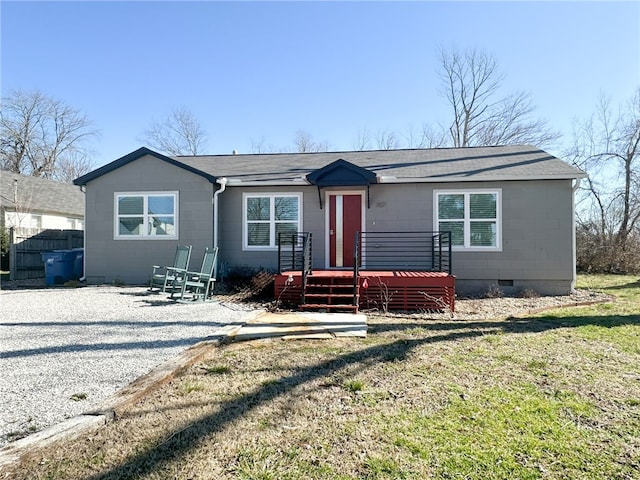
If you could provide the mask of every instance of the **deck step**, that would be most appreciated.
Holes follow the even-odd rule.
[[[307,276],[307,284],[304,296],[307,302],[299,306],[300,310],[348,311],[357,313],[359,308],[358,304],[359,300],[359,288],[357,285],[354,293],[354,282],[352,276],[341,277],[318,275]]]
[[[312,309],[315,310],[351,310],[357,313],[358,309],[358,305],[346,304],[315,304],[308,303],[298,306],[302,310]]]
[[[346,298],[353,299],[354,295],[353,293],[332,293],[328,294],[326,293],[322,293],[306,292],[304,297],[323,298]]]

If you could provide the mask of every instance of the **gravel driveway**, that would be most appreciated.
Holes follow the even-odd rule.
[[[240,321],[249,314],[247,309],[233,304],[205,303],[183,304],[170,301],[162,294],[150,294],[143,287],[125,288],[99,286],[75,289],[7,290],[0,292],[0,447],[12,440],[87,411],[135,379],[194,344],[215,335],[219,327]]]

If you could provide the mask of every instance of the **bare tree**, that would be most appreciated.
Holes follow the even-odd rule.
[[[423,125],[421,129],[417,129],[413,125],[409,125],[405,133],[400,137],[394,131],[385,129],[380,130],[373,136],[370,130],[366,128],[358,130],[356,137],[352,144],[352,148],[357,151],[370,150],[375,140],[375,148],[382,150],[388,150],[400,148],[420,149],[423,148],[435,148],[442,147],[447,145],[447,136],[444,130],[435,130],[428,125]]]
[[[400,143],[395,132],[389,130],[383,129],[384,130],[379,130],[376,136],[377,148],[380,150],[392,150],[400,147]]]
[[[449,132],[452,145],[458,147],[515,144],[533,144],[539,146],[546,146],[558,139],[560,135],[549,128],[546,121],[531,118],[535,109],[529,95],[524,91],[500,97],[500,88],[505,77],[498,69],[495,59],[486,53],[478,50],[469,50],[463,54],[455,50],[449,51],[441,50],[440,55],[441,76],[444,88],[443,93],[453,110],[453,119],[450,123]]]
[[[423,125],[422,130],[417,130],[410,124],[404,136],[407,148],[417,149],[424,148],[439,148],[447,145],[447,135],[445,129],[436,130],[428,125]]]
[[[590,223],[597,226],[597,233],[601,242],[623,253],[628,250],[630,236],[640,237],[640,88],[638,88],[630,102],[613,113],[609,100],[601,94],[594,116],[576,125],[573,146],[568,154],[575,164],[589,173],[586,190],[593,201],[592,208],[585,213],[586,217],[581,219],[583,225]]]
[[[368,128],[358,129],[355,140],[353,142],[352,148],[356,151],[365,151],[371,149],[371,134]]]
[[[267,144],[264,137],[260,137],[259,139],[250,138],[250,144],[251,152],[255,154],[268,153],[275,153],[279,150],[275,146],[271,144]]]
[[[165,120],[160,122],[156,121],[152,122],[150,128],[144,132],[140,140],[146,143],[152,148],[169,155],[179,156],[184,155],[196,155],[200,154],[205,146],[207,139],[206,135],[200,123],[191,111],[183,107],[172,110]]]
[[[265,153],[293,152],[300,153],[328,152],[329,148],[329,145],[327,141],[315,141],[309,132],[302,130],[295,131],[293,146],[278,147],[271,143],[267,143],[266,139],[263,136],[258,139],[250,138],[250,146],[252,153],[256,154]]]
[[[89,172],[94,168],[94,164],[89,155],[84,152],[76,151],[59,159],[56,168],[54,179],[66,183],[72,183],[73,180]]]
[[[23,223],[33,210],[34,190],[33,185],[25,184],[25,182],[21,182],[19,176],[13,179],[11,191],[8,195],[3,198],[5,205],[12,205],[12,211],[7,212],[2,209],[4,217],[2,220],[6,227],[24,227]]]
[[[66,105],[62,102],[37,91],[27,93],[16,89],[3,99],[0,111],[0,165],[4,168],[16,173],[51,178],[57,178],[59,167],[62,162],[70,163],[75,155],[88,155],[83,143],[98,134],[91,127],[91,122],[80,111]]]
[[[294,147],[296,152],[300,153],[319,152],[324,152],[328,151],[328,141],[315,141],[309,133],[303,130],[298,130],[295,134],[294,143]]]

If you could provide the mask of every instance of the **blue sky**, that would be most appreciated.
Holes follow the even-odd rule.
[[[427,123],[445,122],[449,109],[440,93],[438,48],[480,48],[494,56],[505,75],[504,94],[521,89],[530,93],[539,115],[569,138],[573,119],[587,116],[593,111],[600,91],[610,96],[615,103],[628,100],[640,84],[640,2],[174,2],[154,1],[132,2],[13,2],[4,0],[1,5],[2,95],[13,89],[38,89],[84,112],[102,134],[91,143],[97,167],[141,147],[140,136],[153,120],[162,120],[173,108],[186,107],[195,114],[208,134],[207,153],[250,153],[252,138],[279,147],[291,146],[296,130],[307,130],[318,141],[327,141],[332,150],[351,150],[359,130],[393,130],[400,136]]]

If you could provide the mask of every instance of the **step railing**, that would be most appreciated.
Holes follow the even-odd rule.
[[[278,271],[281,273],[285,271],[295,271],[300,270],[302,274],[301,304],[305,304],[305,294],[307,283],[307,278],[313,272],[312,259],[312,234],[309,232],[299,232],[295,233],[278,233]]]

